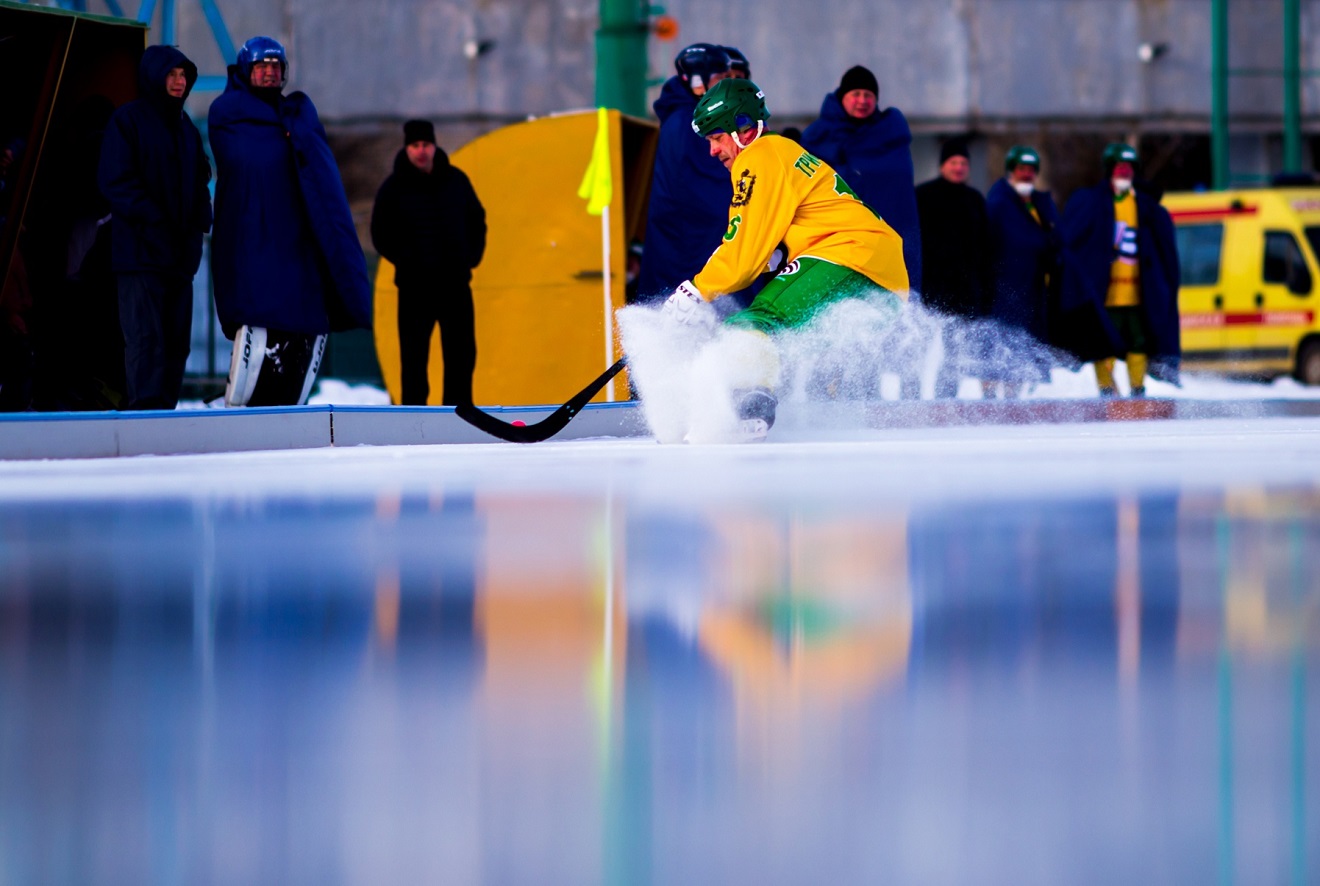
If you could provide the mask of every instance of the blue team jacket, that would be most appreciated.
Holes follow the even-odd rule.
[[[243,324],[308,334],[371,326],[371,287],[340,175],[313,102],[299,91],[270,103],[258,95],[231,66],[226,91],[212,103],[208,118],[209,136],[216,163],[215,222],[212,247],[212,265],[217,313],[228,332]]]
[[[1061,224],[1065,261],[1061,302],[1069,347],[1082,361],[1124,355],[1126,348],[1104,309],[1114,254],[1115,218],[1112,189],[1107,181],[1075,192],[1066,205]],[[1137,190],[1138,229],[1137,238],[1141,307],[1147,338],[1150,375],[1163,380],[1177,383],[1180,359],[1180,326],[1178,308],[1180,269],[1173,223],[1167,211],[1152,197]]]
[[[860,120],[848,116],[834,92],[824,97],[819,118],[803,132],[801,145],[835,169],[864,202],[878,213],[901,237],[911,290],[919,294],[922,282],[920,225],[916,199],[910,128],[901,110],[891,107]]]

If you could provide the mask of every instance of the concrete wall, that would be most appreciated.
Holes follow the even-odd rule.
[[[948,135],[973,131],[973,183],[984,189],[1000,172],[1004,149],[1014,142],[1032,142],[1046,155],[1044,178],[1063,195],[1093,179],[1100,146],[1113,139],[1158,140],[1155,172],[1171,169],[1170,187],[1191,187],[1209,179],[1210,0],[822,0],[818,2],[667,0],[665,7],[681,24],[677,41],[649,44],[649,63],[657,83],[672,72],[672,57],[683,45],[700,40],[737,45],[749,56],[756,81],[765,88],[777,125],[807,125],[848,66],[865,63],[881,81],[881,101],[904,109],[917,135],[914,151],[918,180],[934,176],[939,140]],[[443,147],[453,150],[484,132],[512,121],[592,105],[594,93],[594,40],[599,0],[219,0],[234,40],[265,32],[285,42],[292,56],[291,88],[308,91],[326,119],[360,223],[398,145],[398,123],[411,115],[435,120]],[[1247,181],[1278,170],[1283,86],[1279,77],[1234,77],[1231,86],[1233,171]],[[1282,60],[1282,0],[1230,0],[1231,65],[1235,68],[1278,68]],[[195,0],[179,0],[180,43],[208,74],[221,71],[222,62]],[[1302,68],[1320,70],[1320,0],[1302,0]],[[1320,78],[1304,80],[1303,110],[1306,130],[1320,133]],[[1166,45],[1168,50],[1149,63],[1138,57],[1142,43]],[[200,94],[192,104],[203,116],[211,95]]]
[[[682,45],[700,40],[738,45],[750,57],[755,79],[767,90],[773,111],[787,117],[811,117],[844,69],[857,62],[872,68],[882,84],[882,99],[901,107],[921,126],[1011,126],[1026,118],[1064,120],[1128,118],[1195,125],[1209,119],[1210,0],[824,0],[820,2],[673,0],[664,5],[682,26],[676,42],[650,44],[651,71],[659,78],[672,73],[672,57]],[[259,32],[285,40],[293,60],[293,86],[308,91],[328,119],[344,121],[425,115],[438,118],[517,117],[588,106],[592,103],[597,0],[220,0],[235,43]],[[1232,0],[1229,10],[1233,67],[1278,67],[1281,58],[1282,0]],[[1280,82],[1269,78],[1237,78],[1232,85],[1232,111],[1246,119],[1262,120],[1281,112]],[[197,3],[179,0],[180,44],[209,71],[221,65]],[[1320,41],[1311,39],[1320,23],[1320,0],[1303,0],[1303,68],[1320,68]],[[1137,57],[1141,43],[1167,43],[1169,52],[1147,64]],[[1320,82],[1306,83],[1304,107],[1320,109]]]

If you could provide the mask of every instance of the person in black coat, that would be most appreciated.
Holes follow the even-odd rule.
[[[472,380],[477,356],[471,276],[484,254],[487,230],[484,209],[465,173],[451,165],[445,152],[436,145],[434,128],[428,120],[410,120],[404,126],[405,147],[396,155],[393,172],[383,183],[376,196],[371,223],[372,240],[378,252],[395,266],[402,377],[402,405],[425,405],[429,394],[427,370],[431,332],[438,322],[444,363],[442,403],[446,405],[472,404]]]
[[[970,357],[965,348],[972,322],[983,318],[988,311],[989,275],[989,227],[985,198],[967,183],[970,167],[966,140],[952,138],[941,147],[939,176],[916,187],[916,196],[921,232],[922,263],[924,278],[923,305],[941,315],[962,321],[947,327],[945,337],[945,361],[937,377],[935,393],[937,397],[956,397],[959,376],[958,365]]]
[[[211,229],[212,213],[208,188],[211,171],[198,130],[182,108],[197,79],[197,67],[175,46],[150,46],[141,57],[138,79],[139,98],[116,109],[103,138],[97,182],[111,209],[111,261],[117,279],[120,320],[125,341],[126,405],[127,409],[174,408],[177,404],[192,336],[192,281],[201,261],[203,235]]]

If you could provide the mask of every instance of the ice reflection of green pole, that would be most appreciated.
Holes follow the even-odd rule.
[[[1226,646],[1220,652],[1218,670],[1220,754],[1220,769],[1219,773],[1221,802],[1220,827],[1220,882],[1226,886],[1234,882],[1233,749],[1231,654]]]
[[[1228,645],[1226,618],[1218,663],[1219,733],[1220,761],[1219,771],[1220,791],[1220,822],[1219,845],[1220,883],[1228,886],[1234,882],[1235,855],[1234,845],[1232,673],[1232,657]],[[1229,550],[1231,539],[1229,520],[1222,515],[1218,518],[1216,536],[1220,577],[1222,585],[1221,600],[1226,614],[1228,601]]]
[[[619,849],[619,836],[614,826],[618,819],[617,809],[616,758],[613,745],[613,697],[614,617],[613,522],[612,498],[607,495],[601,526],[596,541],[600,562],[603,591],[603,618],[601,651],[592,673],[593,690],[597,720],[597,746],[602,795],[603,868],[608,872],[604,882],[615,882],[612,873],[619,865],[615,854]]]
[[[1301,886],[1307,882],[1306,861],[1305,791],[1306,712],[1305,703],[1305,667],[1303,614],[1305,602],[1302,561],[1304,550],[1301,527],[1295,517],[1290,526],[1291,582],[1293,613],[1291,661],[1292,716],[1292,822],[1292,883]]]

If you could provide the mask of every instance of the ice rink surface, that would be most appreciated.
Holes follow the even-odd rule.
[[[818,439],[775,440],[759,446],[662,447],[644,439],[370,448],[0,464],[0,883],[1312,883],[1320,869],[1320,419],[1262,419],[901,430],[822,429]]]

